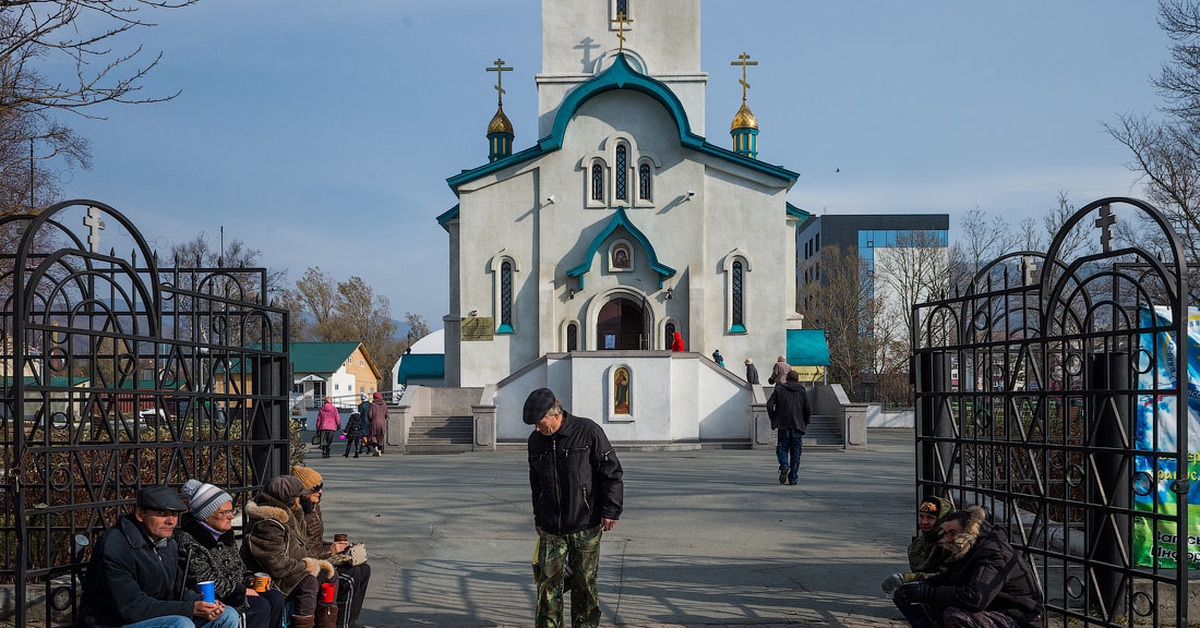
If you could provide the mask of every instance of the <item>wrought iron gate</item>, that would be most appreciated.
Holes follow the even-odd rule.
[[[266,305],[264,269],[198,268],[199,260],[176,260],[165,269],[131,221],[110,207],[93,201],[68,201],[37,214],[0,218],[0,481],[4,488],[0,511],[0,587],[11,587],[15,626],[52,625],[72,621],[77,609],[76,583],[89,554],[87,546],[127,511],[139,486],[155,484],[179,485],[193,477],[225,487],[241,505],[264,481],[286,471],[288,456],[288,405],[287,322],[285,311]]]
[[[1189,491],[1188,421],[1187,264],[1176,234],[1156,208],[1131,198],[1106,198],[1082,207],[1058,232],[1047,253],[1023,252],[1001,257],[981,269],[963,294],[914,307],[913,347],[916,381],[918,494],[940,493],[962,506],[976,503],[986,508],[1035,568],[1054,625],[1125,626],[1145,623],[1187,625],[1187,596],[1173,593],[1187,584],[1187,559],[1174,564],[1170,557],[1186,556]],[[1153,232],[1144,242],[1162,244],[1155,253],[1140,245],[1114,249],[1112,227],[1117,218],[1146,218]],[[1090,230],[1099,227],[1101,242],[1079,255],[1068,254],[1070,243],[1093,242]],[[1153,558],[1138,562],[1135,546]]]

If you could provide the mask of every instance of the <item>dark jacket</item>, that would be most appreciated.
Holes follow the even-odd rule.
[[[946,499],[939,497],[930,497],[926,501],[933,500],[937,501],[939,507],[937,519],[933,529],[928,533],[920,532],[915,536],[907,549],[910,571],[904,574],[905,582],[924,580],[938,574],[949,556],[949,552],[941,543],[944,536],[942,525],[945,519],[953,510],[952,504]]]
[[[364,429],[363,431],[365,432],[365,426],[367,425],[368,415],[371,405],[371,400],[367,400],[361,402],[357,407],[357,411],[361,416],[363,421]]]
[[[217,538],[189,512],[181,517],[179,527],[173,535],[178,542],[181,565],[186,561],[190,550],[190,565],[187,571],[187,585],[195,589],[198,582],[213,580],[216,598],[227,605],[235,608],[241,613],[250,607],[245,595],[247,570],[240,554],[233,530],[227,531]]]
[[[310,557],[320,559],[329,559],[332,555],[332,543],[325,542],[323,538],[324,530],[324,525],[319,503],[303,503],[306,498],[302,497],[302,508],[304,512],[304,518],[307,535],[307,548]]]
[[[589,419],[573,416],[564,411],[561,426],[553,435],[545,436],[535,430],[528,438],[528,454],[533,507],[536,525],[549,534],[563,535],[593,528],[599,525],[601,518],[618,520],[623,510],[623,471],[620,463],[602,428]]]
[[[329,578],[334,574],[333,567],[327,561],[310,558],[307,546],[307,535],[303,520],[303,513],[299,507],[294,509],[261,492],[254,501],[248,502],[246,508],[247,522],[240,554],[247,568],[253,572],[261,571],[270,575],[275,586],[287,596],[306,575],[316,576],[323,570]]]
[[[987,610],[1001,612],[1015,619],[1021,628],[1045,628],[1045,610],[1040,592],[1025,561],[1009,543],[1006,534],[986,520],[986,512],[978,506],[972,506],[967,509],[971,514],[958,537],[956,546],[942,573],[927,580],[933,587],[933,605],[939,614],[949,607],[956,607],[969,612]]]
[[[351,438],[356,438],[360,437],[367,432],[367,421],[366,416],[358,411],[356,411],[350,415],[345,428],[345,434]]]
[[[797,382],[784,382],[777,385],[767,402],[766,409],[771,422],[772,429],[797,429],[802,435],[806,432],[811,416],[811,409],[805,389]]]
[[[753,364],[746,364],[746,378],[748,383],[752,385],[759,385],[759,375],[756,366]]]
[[[177,615],[191,618],[195,602],[201,599],[198,592],[184,588],[177,543],[170,537],[156,550],[141,524],[130,514],[118,519],[117,524],[107,530],[92,550],[92,556],[84,579],[83,598],[80,613],[81,623],[85,626],[118,626],[158,617]]]

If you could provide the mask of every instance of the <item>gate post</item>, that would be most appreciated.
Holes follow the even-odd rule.
[[[251,438],[254,443],[251,449],[251,461],[255,477],[255,483],[265,485],[270,479],[287,473],[290,454],[290,427],[287,423],[289,419],[286,406],[276,403],[269,403],[266,397],[289,389],[286,383],[287,372],[285,358],[262,356],[255,359],[253,391],[258,398],[257,404],[268,404],[263,412],[255,412],[256,420],[252,423]],[[284,440],[282,445],[276,441]]]
[[[939,395],[950,391],[950,374],[949,353],[942,351],[919,353],[916,374],[916,392],[922,396],[916,408],[916,424],[918,437],[923,436],[928,439],[954,437],[953,429],[938,408],[942,399]],[[949,481],[946,471],[950,468],[954,449],[953,443],[928,440],[921,441],[919,437],[917,449],[919,480],[946,485]],[[942,464],[940,470],[938,463],[939,453]]]
[[[1094,391],[1090,399],[1091,411],[1087,413],[1086,433],[1091,434],[1096,481],[1088,482],[1086,499],[1089,505],[1100,507],[1087,509],[1086,552],[1095,560],[1114,565],[1124,565],[1129,557],[1120,555],[1119,548],[1130,548],[1128,535],[1129,517],[1113,511],[1130,509],[1130,484],[1129,447],[1122,435],[1132,435],[1130,404],[1131,398],[1127,391],[1131,388],[1130,357],[1127,352],[1110,351],[1091,356],[1088,366],[1088,389]],[[1095,566],[1096,589],[1110,618],[1122,612],[1124,596],[1121,591],[1122,577],[1120,569]],[[1106,504],[1103,497],[1110,496]],[[1112,525],[1105,525],[1110,518]]]

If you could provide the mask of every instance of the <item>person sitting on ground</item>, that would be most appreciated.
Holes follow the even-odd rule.
[[[1046,621],[1043,597],[1026,562],[1009,543],[1006,534],[988,521],[986,511],[977,505],[949,514],[942,526],[944,533],[943,543],[950,552],[942,572],[923,580],[903,585],[897,590],[898,605],[910,624],[917,628],[940,626],[947,628],[1045,628]]]
[[[109,626],[171,628],[237,628],[240,620],[238,613],[221,602],[205,602],[198,591],[186,588],[180,565],[178,547],[173,535],[180,513],[188,510],[173,489],[166,486],[150,486],[139,489],[133,513],[120,518],[105,532],[94,548],[84,579],[80,619],[82,626]]]
[[[362,450],[362,443],[363,437],[367,430],[366,416],[357,410],[350,415],[345,428],[346,447],[343,456],[348,458],[352,447],[354,451],[354,458],[358,458]]]
[[[318,575],[333,578],[334,570],[330,562],[309,557],[306,546],[307,535],[300,498],[308,493],[299,479],[293,476],[285,475],[273,479],[246,507],[247,522],[240,555],[251,572],[266,572],[272,579],[273,583],[290,601],[294,601],[294,610],[289,622],[290,628],[313,628],[319,582]]]
[[[905,583],[924,580],[940,572],[942,566],[950,553],[941,542],[943,538],[942,523],[952,511],[952,504],[944,498],[931,495],[923,499],[918,509],[918,533],[907,548],[910,571],[894,573],[883,582],[882,587],[885,593],[893,597],[897,589]]]
[[[300,479],[305,488],[309,490],[309,494],[301,498],[301,505],[305,515],[309,555],[314,558],[329,560],[335,555],[345,552],[350,545],[347,540],[326,542],[323,537],[325,528],[320,503],[323,493],[323,477],[316,470],[301,466],[294,466],[291,474]],[[362,628],[358,621],[372,571],[368,564],[353,565],[348,563],[335,565],[338,581],[338,589],[339,625],[354,628]]]
[[[316,423],[316,429],[320,444],[322,454],[322,458],[329,458],[332,441],[337,430],[341,428],[341,422],[339,412],[332,402],[332,397],[325,396],[323,405],[318,411]]]
[[[181,494],[188,499],[188,512],[183,515],[176,534],[189,586],[196,587],[198,582],[213,581],[216,599],[246,616],[246,628],[279,628],[286,608],[283,593],[273,589],[260,593],[246,586],[247,571],[234,538],[233,525],[234,510],[231,495],[217,487],[192,478],[181,487]]]

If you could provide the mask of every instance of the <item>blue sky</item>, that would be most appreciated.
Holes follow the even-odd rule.
[[[146,96],[183,92],[171,103],[103,108],[107,120],[68,119],[92,143],[95,166],[61,176],[66,197],[98,199],[127,214],[160,251],[203,231],[215,237],[220,228],[262,250],[268,266],[288,269],[291,282],[314,264],[342,279],[358,274],[390,300],[394,314],[419,313],[436,329],[447,309],[447,236],[433,219],[457,202],[444,179],[487,161],[486,126],[495,110],[494,75],[483,70],[499,56],[516,70],[505,75],[505,109],[515,126],[517,151],[537,140],[535,75],[540,69],[540,3],[536,0],[343,0],[333,3],[268,0],[203,0],[194,7],[155,15],[158,26],[128,40],[164,54],[160,65],[145,83]],[[728,63],[744,50],[761,64],[751,70],[750,104],[760,122],[759,158],[802,174],[788,200],[814,213],[947,212],[952,221],[976,206],[1016,221],[1053,207],[1061,189],[1078,205],[1107,195],[1138,195],[1136,176],[1123,166],[1130,157],[1102,128],[1122,112],[1152,112],[1160,101],[1149,81],[1167,57],[1167,40],[1156,25],[1156,2],[1117,0],[1012,0],[1004,2],[841,0],[703,0],[703,70],[709,73],[706,136],[716,144],[729,147],[728,124],[740,103],[739,70]]]

